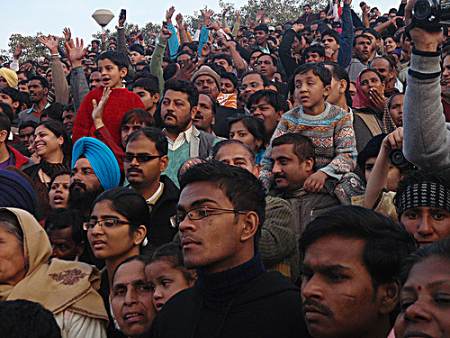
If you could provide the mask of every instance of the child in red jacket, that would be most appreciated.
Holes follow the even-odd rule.
[[[111,92],[104,108],[103,117],[104,124],[112,136],[115,143],[121,145],[120,136],[120,124],[125,113],[130,110],[136,108],[145,108],[139,96],[127,90],[123,84],[123,80],[128,72],[129,61],[128,56],[122,53],[113,51],[108,51],[101,54],[97,60],[99,70],[101,74],[103,87],[97,88],[89,92],[83,100],[78,111],[73,128],[73,133],[72,138],[75,143],[80,137],[89,136],[95,137],[94,133],[96,129],[92,119],[93,101],[98,102],[101,100],[104,88],[107,87],[111,88]]]

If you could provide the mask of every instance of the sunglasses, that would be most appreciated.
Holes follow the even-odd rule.
[[[142,163],[148,162],[154,159],[163,157],[160,155],[153,155],[142,153],[135,154],[133,153],[125,153],[125,154],[123,157],[123,161],[128,163],[133,161],[134,158],[136,158],[137,162]]]

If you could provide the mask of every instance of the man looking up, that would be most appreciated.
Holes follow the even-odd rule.
[[[168,151],[168,142],[164,134],[158,129],[151,127],[145,127],[132,133],[128,140],[124,160],[125,175],[131,187],[145,198],[150,210],[150,222],[152,229],[148,236],[149,243],[153,249],[171,241],[178,230],[172,226],[170,219],[176,212],[176,206],[179,196],[179,190],[171,180],[166,176],[161,174],[167,167],[169,160],[167,155]]]
[[[227,165],[217,161],[195,164],[181,177],[181,191],[175,221],[179,229],[185,267],[197,269],[198,279],[193,288],[183,290],[166,303],[154,322],[152,329],[153,337],[211,337],[211,333],[218,337],[303,337],[304,331],[299,299],[296,288],[276,272],[265,272],[256,245],[264,219],[265,196],[263,187],[254,175],[244,169]],[[173,325],[173,318],[177,318],[177,325]]]
[[[299,242],[301,254],[303,258],[302,267],[301,295],[305,318],[310,335],[315,338],[338,338],[351,337],[384,338],[388,336],[392,326],[400,291],[400,274],[403,261],[415,248],[415,243],[402,226],[371,210],[353,206],[340,206],[329,211],[318,217],[308,225]]]

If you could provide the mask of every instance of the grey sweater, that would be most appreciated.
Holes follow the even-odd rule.
[[[404,102],[404,139],[403,150],[406,158],[415,165],[421,169],[426,170],[437,170],[450,168],[450,126],[446,125],[441,100],[440,74],[441,70],[440,61],[440,55],[437,53],[426,53],[413,51],[407,81],[408,85],[406,90]]]

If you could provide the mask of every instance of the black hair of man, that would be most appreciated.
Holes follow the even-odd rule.
[[[42,87],[45,88],[49,89],[50,87],[48,80],[46,78],[39,75],[35,75],[30,78],[29,79],[28,83],[32,81],[32,80],[36,80],[39,81]]]
[[[250,157],[252,164],[255,164],[256,158],[256,156],[252,149],[251,149],[245,144],[238,140],[233,139],[229,139],[216,143],[213,147],[211,153],[211,155],[212,159],[217,160],[217,155],[220,150],[221,149],[225,146],[230,145],[238,145],[240,146],[247,151]]]
[[[121,52],[111,51],[106,51],[102,53],[97,57],[96,61],[97,65],[99,61],[102,60],[108,59],[120,69],[125,68],[128,70],[128,68],[130,65],[130,61],[129,57],[125,54]]]
[[[264,53],[260,55],[259,55],[257,59],[258,61],[261,57],[265,56],[269,56],[272,60],[273,65],[276,67],[277,67],[278,63],[277,57],[269,53]]]
[[[267,34],[269,33],[269,29],[267,25],[265,24],[260,24],[258,25],[254,28],[254,32],[261,31],[265,32]]]
[[[352,106],[352,99],[351,95],[349,91],[350,87],[350,79],[347,71],[342,66],[335,62],[331,61],[324,61],[323,63],[326,67],[326,65],[331,66],[331,72],[332,78],[333,78],[338,81],[344,80],[346,81],[345,96],[347,105],[350,107]]]
[[[21,338],[25,337],[30,338],[61,338],[61,331],[52,313],[41,305],[37,303],[26,300],[14,300],[12,301],[4,301],[0,302],[0,331],[2,334],[2,338]]]
[[[4,113],[0,112],[0,131],[4,131],[3,130],[7,131],[8,134],[8,136],[11,130],[11,121],[9,117]]]
[[[252,94],[249,98],[247,103],[247,107],[250,111],[250,108],[254,105],[255,105],[263,99],[265,99],[268,104],[274,108],[276,112],[282,111],[283,109],[283,100],[282,100],[280,95],[274,91],[273,90],[269,90],[263,89],[265,90],[260,90]]]
[[[340,37],[338,32],[332,29],[326,29],[322,34],[322,40],[325,36],[329,36],[331,37],[335,40],[338,45],[340,44]]]
[[[209,182],[214,184],[223,191],[224,195],[229,199],[235,210],[244,211],[255,211],[259,219],[258,229],[254,239],[255,247],[260,235],[262,223],[264,225],[266,203],[265,198],[265,192],[261,182],[252,174],[248,170],[238,167],[225,164],[219,161],[212,160],[195,165],[190,168],[181,176],[180,185],[180,190],[183,190],[187,185],[198,182]]]
[[[314,145],[310,138],[307,137],[298,133],[287,133],[275,138],[272,142],[272,148],[283,145],[288,144],[293,144],[294,152],[299,161],[302,162],[309,159],[315,160],[315,150]]]
[[[152,94],[156,94],[159,93],[159,81],[157,77],[151,74],[150,74],[145,77],[142,77],[138,79],[132,84],[132,88],[140,87]]]
[[[218,105],[217,101],[209,94],[202,93],[202,94],[199,94],[199,96],[200,98],[200,95],[203,95],[207,96],[211,104],[211,109],[214,117],[215,116],[216,116]]]
[[[311,245],[321,239],[330,236],[337,236],[347,238],[360,239],[365,241],[362,257],[362,261],[370,276],[375,289],[382,284],[394,282],[399,282],[403,260],[412,252],[416,249],[416,245],[411,235],[407,233],[404,227],[388,218],[372,210],[356,206],[338,206],[318,216],[312,222],[308,224],[299,242],[299,247],[303,258],[306,252]]]
[[[17,89],[10,87],[7,87],[0,89],[0,93],[4,94],[10,97],[13,102],[20,102],[20,93]]]
[[[83,234],[82,230],[83,224],[83,218],[79,211],[74,209],[57,209],[48,215],[45,223],[46,227],[46,231],[49,235],[53,230],[60,230],[68,228],[71,228],[72,232],[72,240],[78,245],[82,244],[83,240]],[[69,173],[66,174],[69,175]]]
[[[136,123],[143,124],[147,127],[153,126],[155,123],[155,121],[152,115],[147,112],[146,110],[140,108],[136,108],[128,111],[124,115],[120,124],[120,128],[122,129],[126,124],[131,123]]]
[[[295,77],[300,74],[305,74],[310,71],[315,75],[319,77],[319,78],[325,87],[331,84],[332,75],[330,71],[321,63],[306,63],[301,65],[295,70],[290,82],[290,93],[293,94],[295,90]]]
[[[145,127],[131,133],[128,139],[128,144],[136,140],[142,136],[148,139],[154,143],[159,155],[163,156],[167,155],[168,151],[168,142],[166,137],[163,132],[159,129],[154,127]]]
[[[193,83],[189,81],[181,80],[170,80],[166,82],[164,89],[164,95],[169,90],[186,94],[188,96],[188,100],[190,104],[190,106],[191,110],[194,106],[197,106],[198,102],[199,94],[197,89]]]
[[[225,72],[221,74],[221,78],[223,79],[227,79],[231,81],[235,89],[237,89],[238,85],[238,79],[236,75],[234,73],[230,72]]]
[[[231,56],[227,54],[221,53],[219,54],[215,54],[210,58],[210,62],[214,62],[214,61],[223,59],[224,60],[229,64],[227,65],[233,66],[233,62]]]
[[[303,54],[303,58],[306,59],[310,53],[316,53],[321,57],[325,57],[325,47],[319,44],[314,44],[304,49]]]
[[[369,40],[371,43],[372,39],[370,36],[363,33],[362,34],[356,35],[354,38],[353,43],[353,47],[355,47],[357,43],[357,40],[361,38],[363,38]]]
[[[14,113],[12,109],[8,104],[1,102],[0,103],[0,108],[1,112],[7,116],[11,122],[14,120]]]
[[[378,32],[373,28],[364,28],[363,30],[363,34],[364,34],[368,33],[372,35],[377,39],[381,39],[381,34]]]
[[[419,249],[406,258],[402,268],[401,277],[401,281],[403,285],[405,283],[411,270],[413,266],[419,263],[428,258],[433,257],[442,258],[446,260],[450,261],[450,238],[447,238],[437,241],[425,246],[420,247]]]
[[[271,83],[271,81],[264,75],[255,70],[250,70],[252,71],[248,71],[243,74],[241,80],[242,78],[241,82],[242,82],[244,78],[248,76],[253,74],[257,74],[261,78],[263,82],[263,86],[265,87],[270,85]]]

